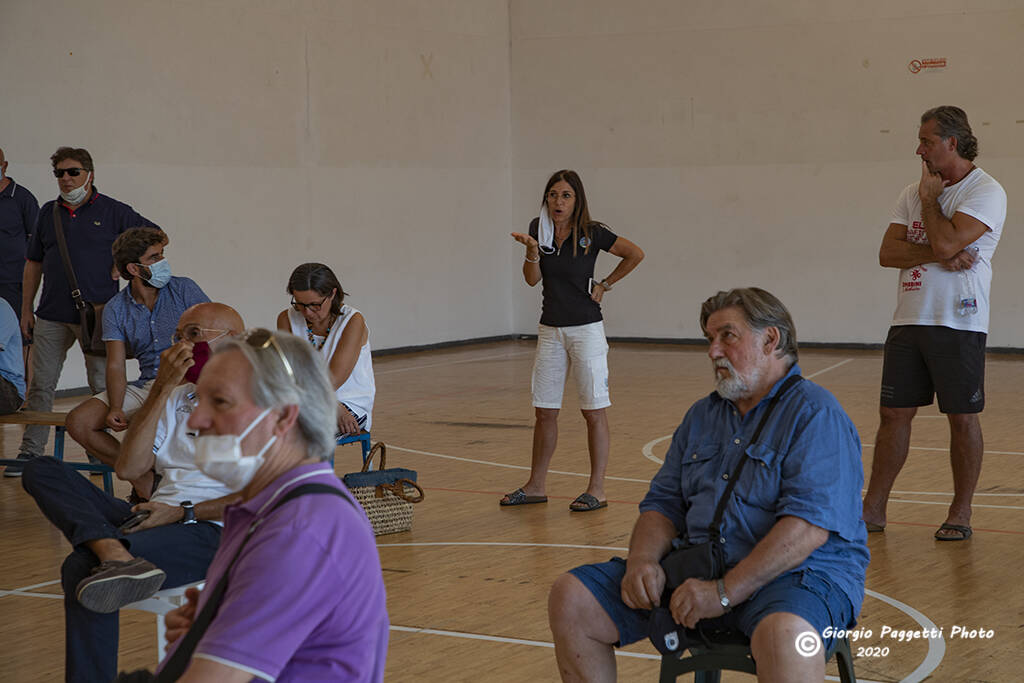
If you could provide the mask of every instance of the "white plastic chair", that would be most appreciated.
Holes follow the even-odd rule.
[[[167,613],[185,604],[185,593],[188,588],[196,588],[200,590],[204,587],[204,580],[168,589],[159,591],[150,597],[124,606],[122,609],[131,609],[150,612],[156,614],[157,624],[157,639],[158,663],[164,659],[166,652],[166,629],[164,617]]]

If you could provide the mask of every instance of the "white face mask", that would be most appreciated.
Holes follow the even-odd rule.
[[[251,482],[265,460],[264,454],[276,440],[276,435],[272,436],[255,456],[244,456],[241,447],[242,439],[272,410],[268,407],[239,435],[208,435],[196,437],[196,465],[202,473],[222,483],[234,492],[240,491]]]
[[[60,195],[65,202],[72,205],[77,205],[84,201],[87,196],[88,191],[87,188],[91,175],[91,170],[87,175],[86,181],[79,187],[67,192],[61,192]]]

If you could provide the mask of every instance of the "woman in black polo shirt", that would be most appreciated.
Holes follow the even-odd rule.
[[[529,234],[511,233],[514,238],[526,247],[523,275],[530,287],[543,280],[543,299],[532,385],[533,401],[536,415],[530,478],[524,486],[504,496],[499,503],[504,506],[546,502],[546,476],[557,440],[557,422],[566,376],[571,365],[576,383],[582,412],[587,424],[591,472],[587,490],[573,501],[569,510],[588,511],[605,507],[604,478],[609,452],[609,432],[605,408],[610,405],[608,386],[607,350],[600,305],[604,293],[631,271],[644,257],[643,251],[629,240],[617,236],[604,224],[591,220],[582,183],[577,173],[571,170],[559,170],[546,183],[540,215],[530,223]],[[598,283],[592,278],[599,249],[621,258],[612,273]]]

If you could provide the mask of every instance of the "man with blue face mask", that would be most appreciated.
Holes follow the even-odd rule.
[[[88,150],[61,146],[50,158],[60,194],[41,208],[26,250],[22,280],[21,327],[23,336],[32,341],[31,374],[25,404],[26,410],[47,411],[52,409],[54,395],[68,349],[76,342],[81,322],[74,300],[58,242],[55,217],[59,218],[66,243],[68,256],[84,301],[102,304],[117,292],[117,284],[111,276],[112,262],[110,248],[117,236],[131,227],[156,225],[129,206],[97,191],[93,160]],[[48,438],[49,426],[31,425],[25,428],[18,459],[25,460],[42,454]],[[104,391],[105,358],[98,355],[85,355],[88,385],[93,394]],[[5,476],[22,476],[21,464],[6,467]],[[34,303],[41,285],[42,291],[37,308]]]
[[[179,318],[190,306],[210,300],[191,278],[171,276],[169,263],[164,252],[168,242],[166,234],[158,228],[131,228],[120,235],[112,245],[114,264],[120,275],[130,283],[109,300],[103,312],[103,338],[107,349],[105,378],[106,391],[86,400],[71,411],[67,419],[67,432],[103,463],[114,466],[120,451],[120,442],[106,430],[125,431],[133,414],[140,408],[148,395],[157,374],[161,353],[171,345]],[[143,499],[148,498],[153,487],[152,476],[147,472],[141,479],[133,481],[137,494]],[[139,379],[129,383],[126,374],[126,358],[137,358],[140,369]]]

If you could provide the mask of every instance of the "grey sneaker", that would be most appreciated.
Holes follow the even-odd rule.
[[[21,477],[23,473],[23,464],[13,464],[5,466],[4,477]],[[21,453],[15,458],[19,461],[24,461],[26,462],[36,457],[29,454]]]
[[[149,597],[159,590],[166,578],[165,572],[143,558],[135,558],[129,561],[105,561],[93,569],[91,575],[81,580],[76,589],[76,595],[80,604],[94,612],[105,613],[115,612],[126,605]]]

